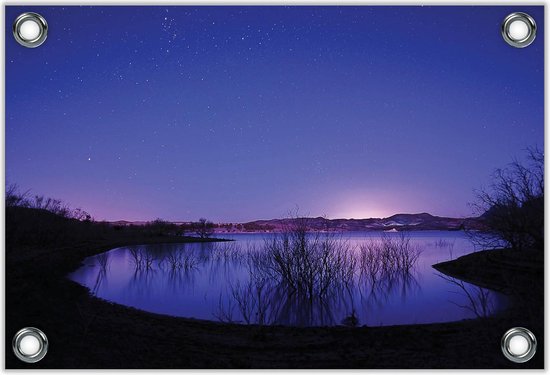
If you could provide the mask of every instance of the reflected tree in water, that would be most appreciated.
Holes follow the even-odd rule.
[[[214,314],[220,321],[243,322],[249,324],[280,324],[301,326],[342,324],[355,326],[359,324],[354,298],[355,291],[359,289],[362,300],[365,296],[369,306],[374,301],[381,303],[382,298],[392,293],[399,287],[403,299],[412,290],[419,287],[413,274],[414,268],[420,255],[419,249],[411,244],[410,239],[405,233],[397,237],[383,236],[378,240],[371,241],[358,249],[354,248],[345,240],[333,233],[308,233],[306,219],[292,220],[297,225],[266,241],[263,249],[248,251],[246,261],[249,276],[247,281],[238,281],[229,285],[227,293],[219,298],[218,311]],[[334,311],[347,311],[347,315],[339,317],[335,316]]]
[[[439,273],[438,276],[445,280],[450,284],[456,287],[455,290],[449,292],[465,297],[466,303],[461,303],[451,300],[449,302],[459,307],[467,310],[473,313],[477,318],[486,318],[493,314],[495,310],[493,296],[489,290],[481,287],[465,283],[461,280],[448,276]]]
[[[148,270],[152,268],[154,263],[156,259],[153,253],[150,251],[141,247],[127,247],[131,257],[132,262],[136,270]]]

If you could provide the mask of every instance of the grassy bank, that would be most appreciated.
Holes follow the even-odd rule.
[[[67,279],[66,275],[78,267],[83,258],[123,245],[166,242],[182,242],[182,237],[129,236],[123,233],[112,233],[100,239],[88,239],[69,246],[9,246],[6,258],[6,368],[543,368],[543,310],[535,307],[526,315],[516,306],[517,298],[535,285],[542,285],[542,261],[534,260],[519,271],[510,266],[518,263],[517,255],[509,251],[480,252],[435,266],[441,271],[509,294],[515,302],[507,312],[488,318],[441,324],[350,328],[345,327],[311,328],[240,326],[157,315],[111,303],[91,297],[87,289]],[[524,326],[532,330],[539,339],[540,346],[537,355],[527,364],[514,364],[505,359],[500,350],[500,340],[503,333],[513,326]],[[37,364],[24,364],[16,359],[11,350],[11,340],[16,331],[25,326],[35,326],[43,330],[50,340],[50,349],[47,356]],[[513,289],[501,278],[520,273],[525,280]],[[543,290],[528,294],[536,300]]]

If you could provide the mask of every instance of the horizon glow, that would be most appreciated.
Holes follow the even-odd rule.
[[[515,50],[501,39],[500,22],[517,7],[416,6],[334,7],[100,7],[31,7],[49,21],[49,37],[39,49],[25,49],[10,37],[12,20],[30,7],[6,6],[6,183],[17,183],[22,190],[59,199],[89,212],[97,220],[149,221],[160,218],[171,221],[190,221],[205,217],[215,222],[242,222],[283,217],[298,207],[300,214],[333,218],[383,218],[399,213],[429,213],[436,216],[465,217],[475,215],[469,204],[475,201],[474,189],[490,185],[492,171],[524,156],[524,148],[544,145],[544,9],[541,5],[520,7],[535,18],[539,30],[532,46]]]

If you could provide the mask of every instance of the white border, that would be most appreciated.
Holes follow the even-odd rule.
[[[545,6],[544,18],[548,20],[549,13],[546,1],[499,0],[469,1],[448,1],[426,0],[422,1],[408,0],[393,1],[359,0],[281,0],[277,1],[269,0],[242,0],[164,1],[160,2],[132,0],[108,0],[86,1],[62,0],[51,1],[43,0],[34,0],[8,1],[0,0],[0,23],[5,30],[5,6],[44,6],[67,5],[146,5],[157,6],[196,5],[339,5],[418,5],[507,6],[517,6],[519,11],[522,6]],[[0,202],[0,250],[1,264],[0,291],[2,295],[0,317],[0,331],[2,335],[0,342],[0,371],[22,374],[32,374],[35,370],[5,370],[5,287],[4,283],[5,267],[5,232],[4,225],[5,221],[4,198]],[[0,100],[2,111],[2,127],[0,131],[0,145],[2,149],[2,161],[0,165],[0,169],[3,182],[0,188],[3,197],[5,193],[5,104],[4,98],[5,88],[5,34],[0,39],[1,56],[0,61],[0,70],[2,74],[2,90],[0,90]],[[545,338],[545,364],[547,373],[550,347],[548,318],[548,299],[546,295],[549,291],[548,262],[548,256],[545,256]],[[545,33],[545,134],[545,152],[550,140],[550,134],[546,131],[547,117],[547,111],[550,101],[547,94],[548,80],[547,68],[548,32],[548,27],[544,27]],[[350,370],[345,373],[400,373],[425,371],[419,370],[394,370],[390,371],[374,370]],[[453,370],[457,373],[502,373],[504,370],[486,370],[482,371],[474,370]],[[548,210],[550,206],[546,198],[545,207],[545,235],[549,234],[550,227]],[[218,373],[221,371],[201,370],[178,370],[190,374],[203,374]],[[115,374],[135,372],[127,370],[107,371],[88,371],[90,373]],[[266,370],[262,371],[246,371],[253,374],[260,373],[273,373],[278,370]],[[65,370],[64,373],[73,374],[81,373],[85,370]],[[522,374],[522,370],[506,370],[506,374]],[[550,169],[548,165],[549,157],[545,158],[545,177]],[[324,370],[323,373],[340,374],[343,370],[333,371]],[[285,370],[285,373],[297,374],[305,371],[289,370]],[[156,374],[160,371],[139,371],[145,374]],[[545,244],[545,254],[549,251],[550,247],[546,239]],[[450,370],[429,372],[442,375]],[[60,370],[41,370],[47,372],[57,372]],[[223,370],[233,372],[242,372],[238,370]],[[314,370],[305,370],[310,373]]]

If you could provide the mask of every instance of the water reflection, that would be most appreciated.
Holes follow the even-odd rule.
[[[446,281],[455,288],[449,292],[461,296],[460,300],[466,302],[455,302],[452,298],[449,302],[461,308],[469,311],[479,318],[485,318],[495,313],[496,300],[495,295],[488,290],[481,287],[465,283],[464,281],[442,274],[437,275]]]
[[[375,280],[369,279],[362,279],[358,287],[358,291],[361,297],[360,302],[366,310],[373,306],[380,307],[389,302],[390,299],[398,297],[405,303],[407,298],[415,295],[421,292],[421,286],[416,277],[414,272],[410,271],[408,272],[401,272],[388,275],[384,278]]]
[[[317,326],[326,326],[335,325],[340,322],[339,316],[341,311],[356,311],[353,307],[353,294],[348,291],[339,288],[323,297],[312,297],[296,292],[291,288],[283,284],[274,285],[266,280],[259,282],[251,280],[244,284],[238,283],[229,287],[228,294],[231,298],[225,299],[220,293],[218,310],[213,315],[220,321],[227,322],[266,325]]]
[[[326,241],[321,238],[316,243],[319,248],[318,257],[305,259],[283,258],[291,267],[276,269],[276,262],[265,245],[273,240],[273,235],[239,236],[232,242],[189,244],[164,244],[118,248],[85,260],[85,265],[73,273],[70,278],[90,288],[94,295],[115,302],[157,313],[247,324],[309,326],[347,325],[351,326],[405,324],[438,322],[488,316],[502,307],[502,297],[491,291],[433,273],[432,264],[473,251],[467,239],[455,233],[441,232],[413,233],[405,245],[398,237],[382,238],[371,234],[354,237],[339,238],[332,244],[341,250],[329,257],[326,252]],[[327,262],[338,267],[338,272],[326,266]],[[284,252],[285,246],[276,249]],[[309,262],[310,268],[303,266]]]
[[[381,306],[388,301],[393,285],[387,284],[366,285],[343,285],[333,288],[322,297],[313,297],[299,293],[284,284],[273,285],[264,280],[260,283],[251,281],[244,285],[239,284],[230,287],[228,306],[220,305],[216,316],[223,317],[222,321],[243,322],[250,324],[271,324],[301,326],[315,326],[336,325],[343,321],[348,324],[359,325],[357,310],[368,312],[374,304]],[[402,274],[401,285],[414,284],[414,276]],[[408,288],[404,287],[400,296],[405,299]],[[244,320],[236,320],[235,316]],[[236,309],[237,314],[231,310]]]

